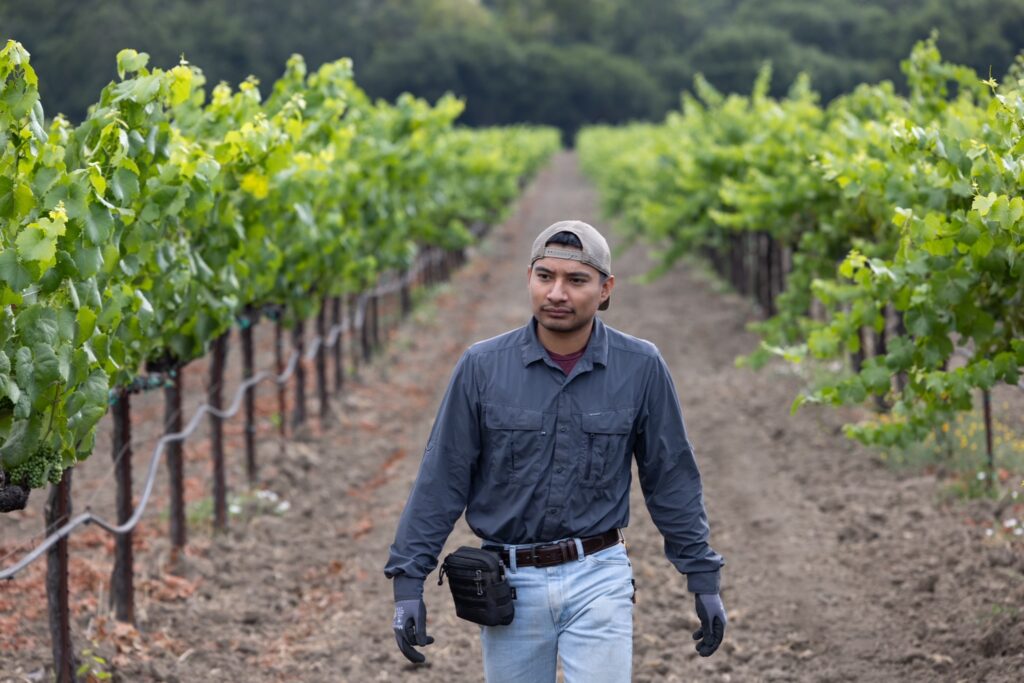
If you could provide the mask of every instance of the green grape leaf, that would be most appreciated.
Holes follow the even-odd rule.
[[[104,205],[95,203],[90,205],[85,218],[85,233],[90,242],[94,245],[101,245],[106,243],[109,239],[114,227],[113,218],[109,210]]]
[[[125,168],[119,168],[114,171],[110,186],[115,198],[124,205],[126,205],[134,201],[139,194],[140,188],[138,175]]]
[[[95,330],[95,326],[98,315],[93,309],[86,306],[80,306],[76,315],[76,324],[75,343],[80,345],[90,338]]]
[[[6,439],[0,447],[0,463],[6,469],[22,464],[35,450],[42,432],[42,424],[39,416],[34,416],[30,419],[16,419],[11,427]]]
[[[74,252],[73,259],[80,278],[90,278],[99,273],[104,263],[103,255],[99,246],[81,246]]]
[[[16,251],[12,249],[0,251],[0,280],[3,280],[15,293],[26,289],[32,283],[34,278],[29,272],[19,261]]]
[[[870,391],[874,393],[884,393],[891,388],[891,372],[888,367],[878,362],[877,358],[870,358],[865,364],[861,371],[860,376],[866,387]]]
[[[997,195],[994,193],[989,193],[988,195],[982,196],[976,196],[972,204],[972,210],[977,211],[982,217],[986,216],[997,199]]]
[[[116,56],[118,78],[124,78],[126,73],[139,71],[146,67],[150,56],[146,53],[140,53],[133,49],[123,49]]]
[[[55,346],[60,343],[59,332],[60,328],[56,311],[42,304],[36,304],[23,308],[15,318],[15,326],[18,333],[23,342],[30,345],[40,344]],[[22,351],[27,353],[28,349],[23,347]],[[26,356],[26,360],[31,360],[30,356]]]
[[[55,263],[57,236],[49,234],[38,224],[33,224],[21,231],[15,240],[18,253],[23,261],[39,263],[43,268],[47,268]]]
[[[68,416],[68,428],[76,441],[83,439],[95,426],[108,410],[109,380],[106,374],[100,370],[96,370],[91,373],[86,381],[80,384],[76,392],[67,402],[65,409]]]
[[[13,404],[17,404],[21,395],[21,391],[18,385],[8,373],[0,373],[0,397],[7,396]]]

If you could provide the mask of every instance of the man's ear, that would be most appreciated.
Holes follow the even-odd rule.
[[[528,266],[527,271],[527,276],[528,284],[532,276],[532,264]]]
[[[606,300],[611,295],[613,288],[614,290],[615,279],[613,275],[609,275],[602,285],[602,301]]]

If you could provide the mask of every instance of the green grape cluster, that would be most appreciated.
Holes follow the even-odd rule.
[[[60,451],[48,445],[40,447],[28,458],[21,463],[7,469],[8,480],[25,488],[32,489],[43,487],[46,483],[57,484],[61,481],[63,474],[63,461]]]

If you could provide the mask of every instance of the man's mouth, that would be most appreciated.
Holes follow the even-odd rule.
[[[542,311],[550,315],[557,316],[563,316],[568,315],[572,313],[572,309],[556,308],[542,308]]]

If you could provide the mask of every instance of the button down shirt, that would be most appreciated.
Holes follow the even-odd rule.
[[[654,344],[617,331],[596,318],[584,356],[567,376],[550,358],[537,337],[535,320],[520,328],[469,347],[458,362],[435,420],[415,483],[400,520],[384,574],[404,583],[419,593],[456,521],[465,510],[467,522],[477,536],[492,543],[520,545],[589,536],[628,525],[632,458],[635,454],[640,482],[651,517],[664,538],[667,557],[687,579],[691,592],[718,592],[722,557],[711,549],[700,476],[686,432],[676,392],[666,364]]]

